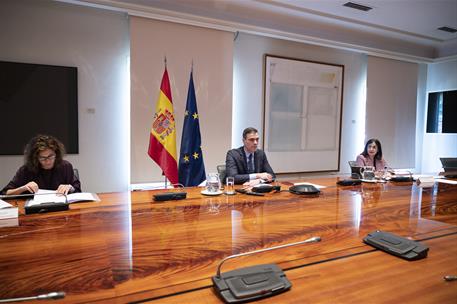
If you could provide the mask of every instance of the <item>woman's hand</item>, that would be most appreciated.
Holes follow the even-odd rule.
[[[35,193],[37,192],[39,188],[37,184],[33,181],[30,182],[21,187],[22,189],[21,193],[27,191],[32,192],[30,193]]]
[[[56,192],[58,194],[62,194],[66,195],[73,190],[73,187],[69,184],[60,184]]]

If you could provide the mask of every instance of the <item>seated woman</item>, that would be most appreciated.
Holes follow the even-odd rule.
[[[26,193],[35,193],[40,189],[55,190],[59,193],[65,194],[75,192],[81,192],[81,187],[80,182],[75,175],[71,163],[62,159],[65,152],[63,144],[54,137],[46,135],[38,135],[30,140],[26,147],[24,152],[25,164],[19,168],[12,180],[1,190],[1,194],[5,194],[10,195]]]
[[[381,144],[379,140],[374,138],[368,140],[365,146],[364,150],[361,154],[357,156],[356,162],[358,166],[362,167],[367,166],[373,166],[375,169],[375,171],[383,171],[388,166],[386,161],[383,159]]]

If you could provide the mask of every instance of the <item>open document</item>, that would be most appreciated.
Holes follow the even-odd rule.
[[[87,201],[101,201],[97,195],[97,194],[85,192],[66,194],[68,195],[57,194],[56,191],[39,189],[35,194],[33,199],[32,199],[27,202],[27,206],[31,206],[38,205],[46,203],[71,203]]]

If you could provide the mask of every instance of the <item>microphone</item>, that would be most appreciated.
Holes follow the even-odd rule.
[[[310,243],[320,242],[322,238],[318,237],[311,237],[309,239],[293,243],[290,243],[273,247],[267,248],[262,249],[244,253],[232,255],[225,258],[220,262],[217,268],[216,278],[221,276],[221,268],[223,263],[228,260],[231,259],[239,257],[248,255],[255,254],[267,251],[279,249],[303,244]]]
[[[65,292],[61,291],[59,292],[51,292],[49,293],[36,296],[26,297],[21,297],[5,299],[0,299],[0,303],[17,302],[23,301],[40,300],[52,300],[61,299],[65,297]]]
[[[68,210],[69,206],[68,199],[66,194],[58,194],[54,192],[45,192],[41,193],[33,193],[34,200],[30,200],[25,203],[24,208],[25,214],[43,213],[47,212],[62,211]],[[52,196],[52,198],[58,200],[48,201],[44,201],[40,200],[34,201],[36,196],[45,196],[43,195]],[[59,195],[64,197],[64,202],[58,199]],[[29,194],[24,194],[22,195],[16,195],[19,197],[24,197]]]
[[[223,259],[218,265],[216,275],[212,277],[214,290],[219,297],[223,299],[225,303],[244,303],[248,301],[256,300],[267,297],[273,296],[286,291],[290,289],[292,285],[287,278],[285,273],[275,264],[265,264],[242,268],[223,273],[221,273],[221,266],[226,261],[234,258],[297,245],[322,241],[320,237],[313,237],[306,240],[282,245],[229,256]]]
[[[167,192],[163,193],[158,193],[154,195],[153,196],[154,201],[160,201],[175,200],[179,200],[184,199],[187,197],[187,193],[185,192]]]

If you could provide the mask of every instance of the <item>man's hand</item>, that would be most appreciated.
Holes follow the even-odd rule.
[[[272,181],[272,175],[268,174],[270,173],[262,172],[264,173],[258,173],[256,177],[258,178],[256,179],[260,179],[265,181],[270,182]]]
[[[243,184],[243,186],[246,186],[242,188],[245,189],[252,187],[261,183],[262,183],[262,180],[260,179],[253,179],[255,180],[248,181]]]

